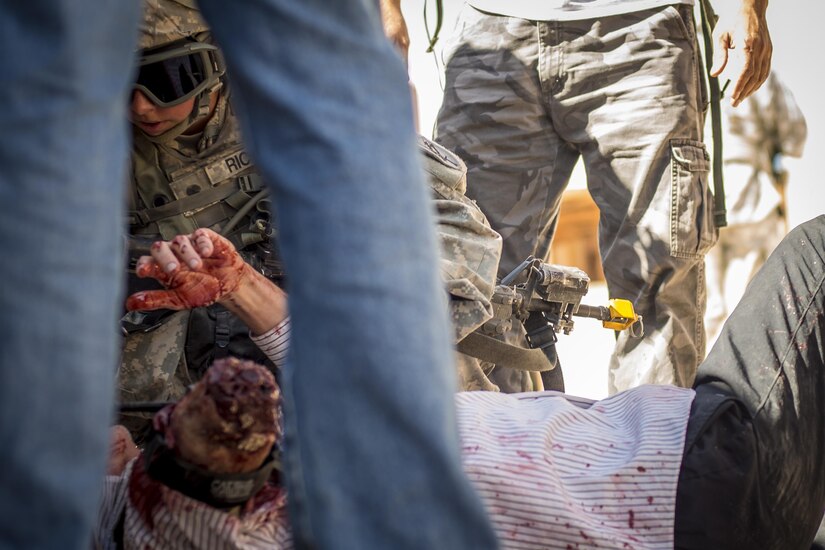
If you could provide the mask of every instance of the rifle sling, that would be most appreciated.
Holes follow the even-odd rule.
[[[717,77],[709,76],[713,63],[713,49],[712,30],[716,23],[711,21],[714,14],[708,0],[700,0],[703,37],[705,49],[705,63],[707,71],[710,96],[711,120],[713,143],[713,156],[712,154],[714,189],[714,224],[718,228],[727,226],[725,197],[723,177],[722,123],[721,118],[721,93]]]
[[[524,371],[540,372],[552,370],[554,366],[549,360],[541,349],[531,349],[514,346],[477,332],[472,332],[456,344],[457,351],[476,358],[497,365]]]

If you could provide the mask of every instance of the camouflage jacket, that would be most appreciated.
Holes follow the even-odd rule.
[[[464,195],[466,188],[466,167],[458,157],[436,143],[421,137],[419,141],[419,148],[423,155],[423,164],[436,209],[438,235],[441,248],[440,268],[450,299],[450,312],[455,332],[455,340],[459,341],[480,326],[493,315],[490,300],[496,284],[496,276],[501,250],[501,236],[491,229],[487,220],[476,204]]]
[[[461,159],[440,145],[421,136],[419,140],[419,149],[436,210],[437,231],[441,249],[440,265],[442,276],[449,298],[449,307],[456,343],[488,321],[493,315],[491,298],[495,289],[497,271],[501,253],[501,237],[490,226],[485,216],[474,202],[466,197],[466,167]],[[494,366],[460,353],[456,353],[459,390],[498,390],[498,385],[489,378]],[[514,372],[514,376],[523,376],[523,372]]]
[[[215,112],[200,136],[181,136],[169,143],[154,143],[137,130],[134,137],[128,211],[130,254],[128,292],[156,287],[156,282],[135,278],[133,269],[136,258],[147,252],[150,243],[159,239],[168,240],[179,234],[187,234],[201,227],[209,227],[230,239],[249,263],[277,282],[282,278],[281,266],[274,240],[274,222],[268,192],[242,144],[238,123],[225,96],[219,99]],[[125,316],[124,326],[128,332],[124,340],[119,381],[122,402],[167,400],[178,397],[187,385],[198,378],[214,358],[230,354],[267,363],[265,357],[249,339],[246,326],[220,305],[174,313],[167,311]]]
[[[492,316],[491,297],[494,291],[502,239],[491,227],[475,203],[464,196],[466,185],[466,168],[459,158],[432,141],[420,137],[419,150],[436,211],[438,237],[441,244],[440,268],[449,298],[450,313],[457,342],[476,329]],[[125,339],[120,378],[121,399],[125,402],[171,399],[180,395],[187,384],[196,379],[214,356],[219,330],[215,319],[229,314],[214,307],[171,314],[151,326],[132,331]],[[147,179],[168,197],[177,198],[173,193],[201,181],[206,182],[216,162],[225,166],[233,158],[245,167],[237,173],[237,179],[252,173],[231,140],[219,141],[213,149],[217,154],[203,155],[194,162],[184,160],[179,152],[152,145],[157,152],[158,168],[149,170],[150,175],[164,174],[164,178],[139,177],[142,171],[134,170],[131,227],[133,235],[167,239],[181,232],[190,232],[201,224],[198,214],[223,205],[216,203],[184,215],[178,214],[169,219],[150,220],[151,216],[135,214],[134,205],[145,206],[151,194],[142,180]],[[458,354],[460,389],[496,389],[477,360]],[[247,343],[246,330],[237,321],[225,337],[231,342],[223,344],[227,351],[237,354],[237,346]],[[254,355],[242,345],[243,356]],[[235,135],[232,122],[226,135]],[[175,183],[180,181],[190,182],[187,186]],[[219,224],[206,227],[219,228]]]

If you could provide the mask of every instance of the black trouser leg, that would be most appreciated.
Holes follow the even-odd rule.
[[[821,216],[794,229],[777,248],[750,285],[744,297],[727,322],[712,352],[700,367],[696,380],[697,399],[691,414],[684,462],[677,493],[676,524],[676,548],[751,548],[788,550],[810,548],[825,506],[825,366],[823,361],[825,312],[825,216]]]

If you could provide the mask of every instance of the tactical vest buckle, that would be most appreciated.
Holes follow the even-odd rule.
[[[217,348],[224,349],[229,345],[231,336],[230,325],[230,312],[226,310],[216,311],[215,338],[215,345]]]

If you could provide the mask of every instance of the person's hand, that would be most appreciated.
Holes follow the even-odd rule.
[[[127,429],[121,425],[115,425],[110,430],[110,443],[109,456],[107,466],[107,475],[111,475],[118,476],[122,474],[127,464],[132,460],[138,456],[140,452]]]
[[[767,78],[771,68],[772,44],[766,19],[767,0],[743,0],[737,11],[734,1],[721,2],[719,18],[713,33],[714,53],[713,65],[710,72],[711,76],[720,77],[720,81],[737,79],[730,93],[731,103],[735,107],[757,90]],[[722,77],[723,73],[730,76]]]
[[[126,305],[128,311],[162,309],[181,310],[206,306],[230,298],[244,280],[254,276],[254,270],[244,261],[230,242],[210,229],[199,229],[190,235],[179,235],[171,241],[158,241],[152,245],[151,256],[143,256],[137,261],[136,274],[142,278],[155,278],[167,289],[138,292],[128,297]]]
[[[409,33],[400,6],[400,0],[381,0],[380,4],[383,28],[386,36],[395,46],[404,61],[405,65],[408,63],[408,54],[410,43]]]

